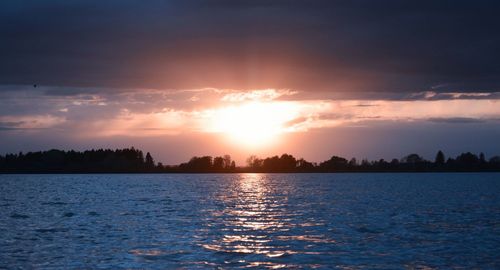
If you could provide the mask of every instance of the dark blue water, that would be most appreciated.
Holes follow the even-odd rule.
[[[500,268],[500,174],[484,173],[480,174],[298,174],[158,175],[0,175],[0,269],[32,268],[45,269],[190,269],[278,268],[357,269],[362,268],[389,269],[412,268]]]

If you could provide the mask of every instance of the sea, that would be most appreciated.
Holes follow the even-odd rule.
[[[341,173],[337,174],[84,174],[0,175],[0,269],[500,269],[500,173]]]

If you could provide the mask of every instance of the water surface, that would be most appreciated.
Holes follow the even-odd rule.
[[[378,269],[423,268],[500,268],[500,174],[491,173],[471,174],[260,174],[126,175],[0,175],[0,269],[30,268],[47,269],[208,269],[265,268],[346,269],[370,268]]]

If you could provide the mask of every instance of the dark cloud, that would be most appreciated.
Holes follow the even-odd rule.
[[[31,124],[25,121],[4,121],[6,122],[0,121],[0,131],[21,131],[38,130],[42,130],[47,128],[39,127],[25,127],[24,124]]]
[[[455,124],[460,123],[458,124],[469,123],[480,123],[485,121],[481,119],[470,118],[458,117],[454,117],[452,118],[433,118],[429,119],[429,121],[439,123],[448,123]]]
[[[16,130],[20,128],[18,127],[25,123],[21,121],[17,121],[13,122],[0,122],[0,131],[11,130]]]
[[[211,87],[241,89],[272,88],[288,88],[316,92],[356,91],[361,92],[412,92],[432,90],[438,92],[500,92],[500,65],[498,65],[500,41],[500,23],[496,15],[500,2],[482,0],[476,1],[355,1],[318,0],[310,1],[255,0],[251,1],[196,0],[168,1],[7,1],[0,2],[0,84],[29,84],[82,87],[101,89],[118,88],[194,88]],[[58,95],[68,90],[62,88],[47,94]]]
[[[380,105],[376,104],[357,104],[352,106],[356,107],[377,107]]]
[[[427,91],[423,92],[413,93],[402,98],[402,100],[453,100],[451,99],[460,100],[465,100],[476,99],[478,100],[483,99],[487,99],[491,100],[500,99],[500,92],[481,93],[465,92],[460,92],[442,93],[431,91]]]
[[[432,155],[437,148],[456,153],[467,150],[498,152],[500,129],[496,104],[500,98],[500,24],[497,13],[500,2],[484,0],[424,0],[420,1],[372,0],[194,0],[163,1],[115,0],[106,1],[87,0],[3,0],[0,6],[0,149],[11,152],[57,148],[129,147],[133,145],[155,153],[159,160],[174,163],[187,160],[191,155],[215,154],[221,147],[213,141],[224,139],[213,134],[190,132],[177,136],[170,132],[177,128],[169,113],[189,114],[232,104],[228,94],[233,94],[234,99],[253,99],[240,91],[275,88],[278,94],[261,95],[270,100],[332,103],[331,111],[305,113],[284,125],[290,128],[307,129],[311,131],[286,134],[298,138],[283,149],[267,149],[263,156],[283,152],[298,153],[311,160],[323,160],[333,153],[361,157],[366,152],[369,158],[390,157],[416,152]],[[418,107],[424,102],[376,102],[381,101],[426,101],[427,106]],[[344,122],[332,129],[328,123]],[[248,154],[241,150],[241,161]]]
[[[451,118],[429,118],[428,121],[438,123],[458,124],[478,123],[483,123],[489,121],[494,121],[497,119],[480,119],[476,118],[458,117],[453,117]]]

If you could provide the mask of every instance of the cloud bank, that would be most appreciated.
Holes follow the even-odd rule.
[[[211,0],[167,1],[153,0],[146,3],[132,0],[108,1],[63,1],[7,0],[0,2],[0,84],[33,84],[57,86],[174,89],[196,89],[210,87],[221,89],[289,89],[313,92],[496,92],[500,91],[500,67],[497,62],[500,37],[498,30],[500,26],[496,12],[500,7],[500,2],[484,0],[470,1],[465,0],[445,1],[426,0],[405,2],[390,0],[371,1],[365,0],[344,1],[330,0],[316,0],[313,5],[309,0],[248,0],[239,1]]]

